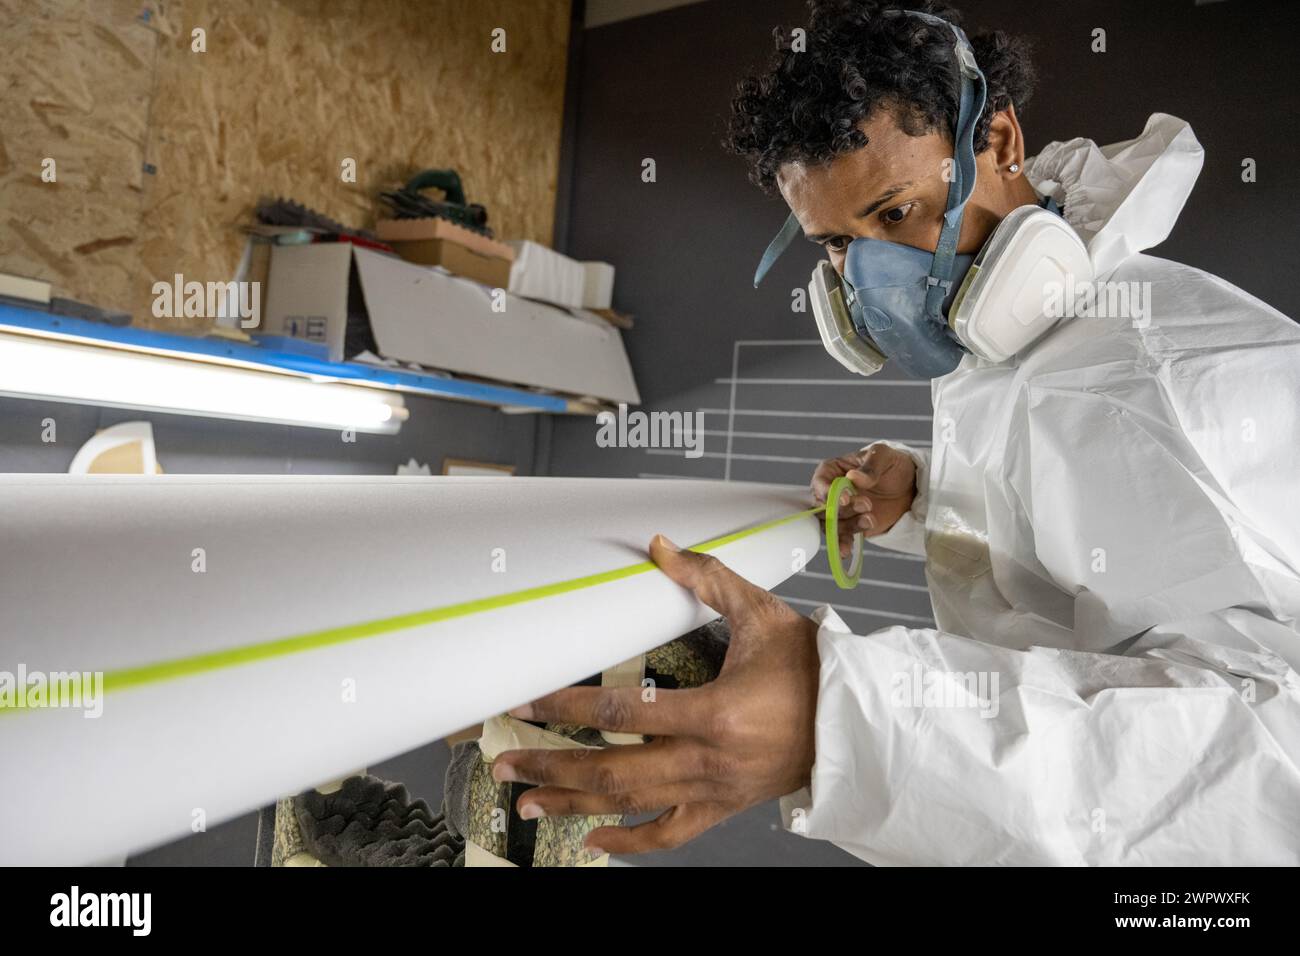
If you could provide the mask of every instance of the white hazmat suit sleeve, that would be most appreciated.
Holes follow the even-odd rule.
[[[1049,864],[1295,864],[1300,858],[1300,778],[1293,743],[1300,738],[1300,679],[1285,663],[1244,636],[1257,629],[1284,628],[1243,610],[1231,610],[1157,628],[1145,638],[1142,656],[1120,656],[1040,648],[1017,651],[927,629],[891,627],[866,636],[854,635],[828,607],[817,612],[821,676],[816,729],[816,759],[811,788],[782,800],[788,827],[811,837],[828,840],[876,865]]]

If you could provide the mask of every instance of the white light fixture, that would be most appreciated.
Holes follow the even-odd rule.
[[[212,417],[386,434],[396,433],[408,414],[401,396],[377,389],[311,380],[291,375],[109,347],[82,345],[64,340],[0,333],[0,395]]]

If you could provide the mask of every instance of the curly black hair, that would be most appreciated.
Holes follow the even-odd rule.
[[[768,192],[774,191],[778,169],[788,162],[820,164],[865,146],[868,138],[858,126],[879,108],[894,109],[903,130],[912,136],[938,130],[951,138],[959,107],[960,82],[951,31],[914,16],[898,15],[903,9],[920,10],[960,26],[961,14],[939,0],[913,0],[904,4],[882,0],[809,0],[810,15],[804,51],[792,50],[792,30],[779,27],[773,32],[778,48],[766,71],[740,81],[734,101],[726,147],[750,161],[750,180]],[[976,153],[987,148],[991,115],[1013,104],[1019,112],[1031,96],[1036,79],[1028,41],[996,31],[970,36],[977,61],[987,80],[987,100],[974,134]]]

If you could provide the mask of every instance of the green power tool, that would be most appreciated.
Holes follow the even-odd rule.
[[[447,220],[490,238],[494,234],[487,226],[487,210],[483,205],[467,203],[459,173],[450,169],[431,169],[422,171],[413,177],[399,190],[381,192],[381,197],[391,208],[395,218],[438,218]],[[420,191],[436,187],[444,193],[443,201],[434,201]]]

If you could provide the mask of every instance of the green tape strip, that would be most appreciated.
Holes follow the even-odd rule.
[[[657,570],[653,562],[645,561],[620,568],[508,593],[355,624],[315,631],[289,637],[104,673],[103,694],[168,681],[368,638],[569,593]],[[694,545],[687,550],[705,553],[770,529],[819,513],[821,507],[795,513]],[[9,705],[0,701],[0,714],[27,709],[24,692],[22,701]]]
[[[826,545],[828,560],[834,580],[841,589],[852,589],[857,585],[860,575],[863,558],[863,535],[859,532],[855,534],[851,566],[848,572],[844,571],[838,545],[838,517],[840,496],[845,493],[855,495],[857,490],[847,477],[838,477],[832,482],[827,497],[825,524],[826,528]]]

